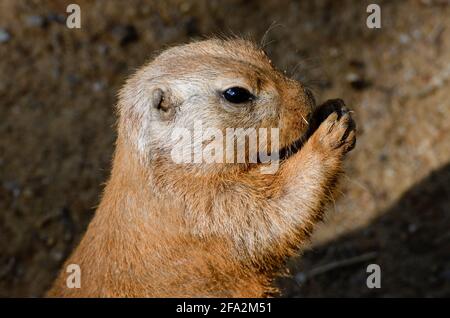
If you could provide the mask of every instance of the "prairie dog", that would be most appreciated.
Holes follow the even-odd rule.
[[[307,241],[315,223],[321,220],[323,209],[335,187],[342,168],[343,156],[355,146],[355,126],[349,112],[340,100],[330,101],[317,108],[311,93],[300,83],[288,78],[275,69],[267,55],[253,43],[242,39],[211,39],[171,48],[163,52],[129,78],[120,93],[118,104],[118,134],[111,175],[96,213],[79,245],[67,261],[47,296],[66,297],[265,297],[276,293],[272,281],[288,257],[293,255]],[[277,170],[262,174],[261,169],[266,163],[248,161],[250,156],[263,151],[245,146],[245,161],[240,163],[174,162],[172,149],[176,146],[172,134],[178,126],[193,131],[196,121],[201,121],[205,127],[212,127],[224,131],[228,128],[279,128],[277,153],[279,157]],[[81,270],[81,288],[66,287],[66,266],[77,263]],[[268,137],[257,134],[259,139],[274,146]],[[235,150],[234,146],[224,145],[225,152]],[[194,138],[192,143],[203,144]]]

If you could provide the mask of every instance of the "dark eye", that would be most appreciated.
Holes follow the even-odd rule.
[[[236,104],[245,103],[253,100],[254,99],[254,95],[253,95],[247,90],[241,87],[231,87],[223,92],[223,96],[228,102]]]

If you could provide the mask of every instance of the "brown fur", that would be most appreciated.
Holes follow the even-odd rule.
[[[354,146],[355,134],[349,112],[335,112],[326,118],[298,151],[282,161],[276,174],[260,174],[260,164],[218,164],[212,165],[174,164],[163,145],[167,137],[163,132],[181,117],[187,125],[196,118],[203,118],[214,127],[280,127],[281,148],[288,146],[309,130],[305,120],[310,118],[314,106],[301,84],[289,79],[274,69],[266,55],[252,43],[240,39],[226,40],[213,39],[172,48],[164,52],[130,78],[121,92],[118,108],[119,114],[118,137],[111,176],[98,209],[83,239],[66,264],[79,264],[82,272],[80,289],[66,288],[66,274],[64,269],[47,295],[70,297],[257,297],[270,295],[275,291],[270,283],[288,256],[293,255],[307,240],[315,223],[321,219],[323,208],[334,189],[341,170],[343,156]],[[212,85],[222,86],[224,82],[244,84],[259,95],[258,103],[251,109],[234,110],[231,114],[224,111]],[[155,106],[155,88],[161,88],[164,95],[158,110]],[[190,94],[200,99],[192,103]]]

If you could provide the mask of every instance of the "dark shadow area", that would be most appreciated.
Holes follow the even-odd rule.
[[[406,192],[384,215],[371,223],[368,227],[349,234],[327,245],[318,247],[306,253],[290,267],[294,277],[282,279],[280,283],[285,297],[441,297],[450,296],[450,163],[433,172],[426,178]],[[366,279],[370,274],[366,273],[367,265],[373,263],[381,266],[381,289],[369,289],[366,285]]]

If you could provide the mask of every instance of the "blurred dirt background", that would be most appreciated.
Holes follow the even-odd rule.
[[[301,258],[290,261],[291,276],[279,280],[283,296],[293,297],[350,296],[386,297],[399,296],[450,296],[450,3],[446,0],[378,1],[382,11],[382,29],[374,30],[366,28],[366,7],[371,2],[322,0],[316,1],[216,1],[64,1],[0,0],[0,296],[41,297],[54,278],[59,268],[83,233],[95,210],[103,184],[107,180],[115,137],[113,108],[118,90],[127,76],[157,52],[168,46],[215,34],[234,34],[260,40],[269,27],[267,51],[277,65],[313,87],[319,101],[340,96],[354,110],[359,132],[358,145],[347,161],[347,174],[342,183],[342,194],[329,209],[327,221],[318,227],[309,250]],[[79,3],[82,11],[82,29],[68,29],[65,25],[66,7],[71,2]],[[382,273],[381,289],[366,288],[366,266],[371,263],[380,264]]]

